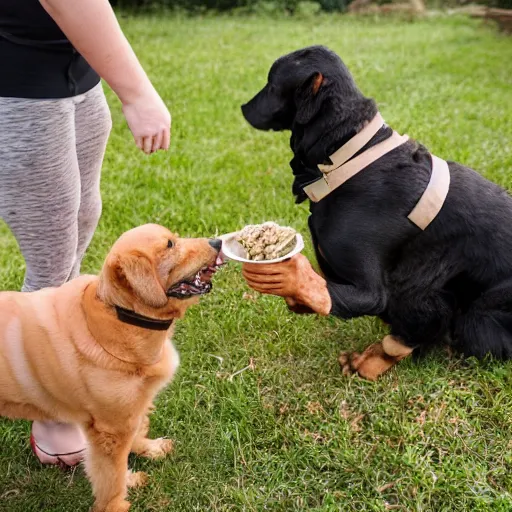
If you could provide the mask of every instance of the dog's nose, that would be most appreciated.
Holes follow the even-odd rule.
[[[222,240],[220,239],[210,239],[208,242],[210,246],[216,250],[219,253],[222,247]]]

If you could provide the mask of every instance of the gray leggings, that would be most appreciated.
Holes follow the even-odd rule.
[[[26,263],[26,270],[23,291],[33,291],[50,286],[58,286],[79,275],[81,261],[97,226],[101,213],[100,178],[102,162],[112,122],[101,84],[86,93],[75,97],[53,100],[38,100],[0,97],[0,216],[14,233]]]

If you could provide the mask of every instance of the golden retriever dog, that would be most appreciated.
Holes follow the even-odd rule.
[[[58,288],[50,288],[31,293],[0,292],[0,415],[14,419],[49,420],[79,424],[86,434],[88,445],[85,466],[95,497],[94,512],[123,512],[128,510],[127,487],[142,485],[146,479],[146,474],[129,472],[127,465],[129,452],[152,458],[164,457],[172,448],[172,441],[165,439],[148,439],[149,413],[156,395],[171,379],[179,364],[179,356],[170,340],[176,319],[183,317],[187,308],[198,302],[199,296],[210,291],[212,275],[223,261],[219,255],[222,242],[218,240],[179,238],[162,226],[146,225],[134,229],[121,236],[109,253],[99,276],[81,276]]]

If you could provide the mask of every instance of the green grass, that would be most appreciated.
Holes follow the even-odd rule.
[[[376,383],[341,376],[336,360],[340,349],[359,349],[381,338],[385,331],[373,318],[344,322],[331,318],[301,317],[288,313],[280,299],[248,293],[236,264],[231,265],[215,278],[215,290],[180,323],[174,340],[183,358],[178,377],[160,397],[152,425],[153,436],[170,436],[176,440],[176,452],[166,461],[153,462],[132,458],[132,467],[150,472],[150,486],[130,493],[134,511],[451,511],[512,511],[512,363],[464,361],[439,352],[419,362],[407,359]],[[385,119],[396,129],[422,141],[438,156],[463,162],[512,190],[512,41],[470,20],[438,18],[415,23],[360,21],[337,17],[309,21],[223,18],[183,19],[147,17],[120,20],[147,70],[173,113],[172,151],[147,157],[136,151],[113,94],[108,94],[115,120],[103,171],[104,214],[82,270],[96,274],[112,242],[126,229],[148,222],[162,222],[185,237],[228,232],[249,223],[275,219],[307,233],[307,206],[293,204],[287,134],[260,133],[247,126],[238,107],[263,85],[271,62],[283,53],[314,43],[324,43],[341,54],[364,92],[377,99]],[[49,511],[54,512],[87,511],[93,501],[81,467],[71,474],[38,465],[28,445],[29,423],[1,420],[0,425],[0,511],[14,512]],[[0,226],[0,289],[19,289],[25,266],[12,235]]]

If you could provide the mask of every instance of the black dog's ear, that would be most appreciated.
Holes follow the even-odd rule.
[[[300,124],[306,124],[317,114],[320,109],[322,102],[321,88],[325,86],[326,80],[324,76],[319,72],[315,72],[297,89],[295,98],[297,110],[295,121]]]

